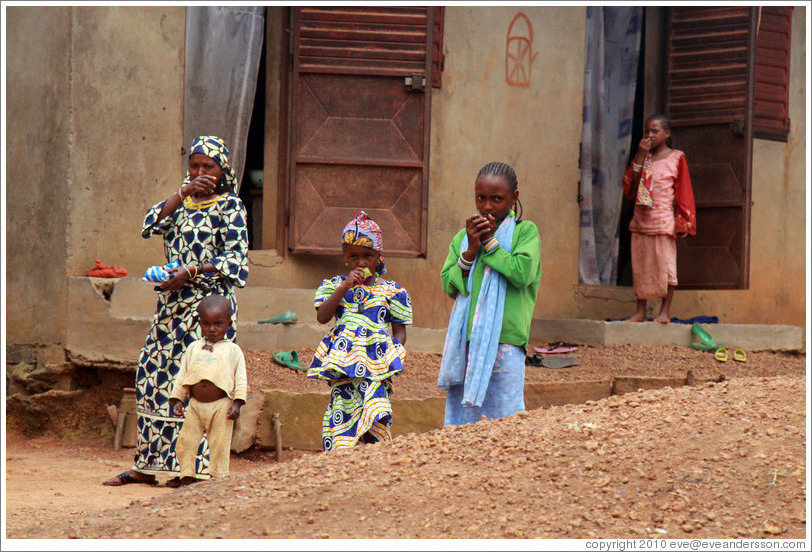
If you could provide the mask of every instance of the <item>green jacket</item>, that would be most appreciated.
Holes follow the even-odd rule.
[[[527,348],[531,322],[536,300],[541,273],[540,248],[540,235],[537,227],[532,221],[521,221],[515,227],[510,254],[501,247],[496,247],[489,253],[480,248],[475,269],[468,277],[473,277],[472,290],[473,297],[478,297],[486,264],[504,275],[507,281],[505,301],[505,309],[499,342],[511,344]],[[449,253],[441,272],[441,283],[446,294],[455,300],[459,293],[467,295],[467,278],[463,277],[461,269],[458,265],[461,244],[466,232],[463,228],[453,239],[449,247]],[[468,335],[469,340],[472,327],[472,320],[477,301],[472,301],[469,312]]]

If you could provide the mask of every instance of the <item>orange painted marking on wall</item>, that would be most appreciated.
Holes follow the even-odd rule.
[[[532,63],[538,55],[538,52],[532,53],[534,32],[532,25],[528,17],[523,12],[518,12],[509,25],[506,38],[505,77],[507,84],[519,87],[529,87],[531,83],[531,75]]]

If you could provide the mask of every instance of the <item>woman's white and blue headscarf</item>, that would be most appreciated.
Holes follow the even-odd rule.
[[[203,154],[213,159],[224,171],[224,178],[225,182],[232,190],[236,191],[238,186],[235,172],[228,162],[229,151],[225,143],[221,138],[214,136],[199,136],[194,139],[191,147],[189,155],[198,154]],[[183,185],[188,184],[191,180],[188,170]]]

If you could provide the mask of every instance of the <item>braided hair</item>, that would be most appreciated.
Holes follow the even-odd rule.
[[[491,162],[482,167],[477,176],[477,180],[483,176],[505,177],[511,191],[515,192],[518,187],[518,180],[515,171],[509,164],[502,162]],[[521,201],[517,198],[516,202],[518,206],[516,217],[516,223],[520,222],[523,211]]]
[[[662,113],[652,114],[646,121],[656,120],[660,120],[662,124],[663,130],[671,131],[671,122],[668,116]],[[670,135],[665,142],[668,148],[673,148]]]

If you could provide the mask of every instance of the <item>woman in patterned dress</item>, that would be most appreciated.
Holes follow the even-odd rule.
[[[318,346],[307,377],[326,380],[331,385],[331,399],[323,419],[323,449],[328,450],[352,447],[360,441],[366,443],[391,440],[392,409],[390,399],[392,390],[391,378],[402,371],[405,355],[406,325],[412,323],[411,303],[407,292],[397,282],[378,277],[386,272],[382,251],[381,230],[362,210],[343,230],[343,252],[350,271],[348,275],[338,275],[323,281],[316,293],[314,302],[319,323],[325,324],[335,317],[336,324]]]
[[[232,327],[225,336],[234,341],[237,307],[234,286],[244,287],[248,273],[247,256],[248,248],[246,214],[242,202],[235,193],[236,176],[228,161],[228,149],[222,140],[214,136],[199,136],[192,144],[187,175],[181,187],[167,199],[152,207],[145,217],[141,235],[145,239],[157,234],[163,236],[166,262],[179,261],[181,266],[170,270],[171,278],[155,289],[158,293],[157,307],[151,328],[141,351],[136,376],[136,390],[138,438],[134,467],[106,481],[104,485],[117,486],[133,483],[157,484],[156,476],[175,476],[180,472],[173,447],[183,420],[172,417],[168,400],[183,353],[188,345],[201,337],[196,316],[197,304],[206,296],[216,294],[228,297],[232,307]],[[208,462],[205,438],[198,452],[196,471],[205,478]]]

